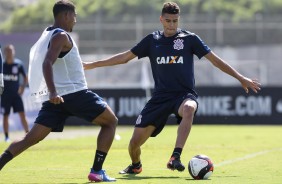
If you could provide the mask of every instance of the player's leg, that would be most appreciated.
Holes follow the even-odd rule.
[[[23,139],[16,141],[15,141],[12,143],[10,145],[7,149],[0,157],[0,170],[11,160],[15,157],[17,156],[30,147],[36,144],[42,140],[51,132],[51,128],[38,124],[34,124],[34,125],[31,130],[27,133]]]
[[[22,99],[20,95],[18,95],[13,98],[15,98],[13,103],[13,107],[14,111],[15,112],[19,113],[19,116],[23,127],[26,133],[30,130],[29,129],[25,114],[24,109],[24,105]]]
[[[106,173],[106,171],[102,169],[105,160],[108,152],[112,144],[115,135],[116,127],[118,120],[114,113],[109,106],[106,106],[106,108],[98,117],[94,119],[93,123],[94,123],[101,126],[101,128],[97,138],[97,147],[93,165],[88,176],[88,180],[97,182],[104,181],[116,181],[116,179],[114,178],[109,177]]]
[[[154,132],[155,128],[154,126],[149,126],[145,127],[135,127],[134,130],[132,137],[130,141],[129,146],[128,148],[129,152],[132,162],[133,163],[137,163],[141,161],[140,157],[141,153],[141,147],[147,140],[152,134]]]
[[[145,106],[141,112],[137,119],[132,137],[129,144],[128,148],[132,163],[127,168],[120,172],[120,174],[137,174],[142,171],[142,167],[140,155],[141,155],[141,146],[146,142],[149,137],[155,137],[161,132],[165,125],[167,121],[168,117],[172,112],[174,102],[174,98],[169,96],[165,94],[166,95],[153,95],[152,97]],[[173,103],[170,102],[173,101]]]
[[[135,127],[134,130],[132,137],[130,141],[128,149],[130,157],[131,157],[132,164],[131,164],[125,169],[119,172],[121,174],[140,174],[138,173],[142,172],[142,167],[140,155],[141,155],[141,147],[153,133],[154,132],[156,128],[154,126],[150,125],[146,127]]]
[[[190,99],[186,99],[181,105],[178,112],[182,119],[179,125],[177,133],[177,137],[175,147],[178,147],[183,148],[189,135],[192,125],[194,117],[195,112],[197,109],[197,104],[194,100]]]
[[[5,141],[8,142],[10,141],[9,136],[9,116],[12,106],[12,102],[13,98],[6,92],[4,92],[1,97],[1,112],[3,115],[3,129],[5,137]]]
[[[9,136],[9,114],[4,114],[3,117],[3,127],[5,139],[5,142],[9,142],[10,141]]]
[[[63,96],[64,100],[63,107],[64,110],[73,115],[84,119],[97,125],[101,126],[97,139],[97,147],[96,152],[94,157],[94,161],[89,173],[88,178],[91,181],[99,182],[104,181],[115,181],[115,179],[108,177],[102,167],[113,141],[118,120],[114,113],[104,100],[98,95],[90,90],[82,90],[77,92],[69,94]]]
[[[114,113],[109,106],[107,106],[104,112],[94,119],[93,123],[94,123],[101,126],[101,129],[98,135],[97,142],[97,150],[99,150],[103,152],[108,152],[112,144],[115,134],[116,127],[118,122],[118,120]]]
[[[26,133],[29,131],[28,123],[27,122],[25,112],[19,112],[19,116],[23,127]]]
[[[40,124],[34,124],[34,125],[30,131],[25,135],[23,139],[16,141],[15,141],[9,146],[7,150],[9,150],[12,154],[14,157],[18,155],[28,148],[38,143],[42,140],[51,132],[51,128],[45,126]]]
[[[183,148],[189,135],[191,129],[194,116],[195,112],[197,109],[197,103],[195,100],[191,99],[188,98],[183,101],[178,110],[178,115],[183,118],[182,119],[179,125],[177,132],[177,136],[174,150],[169,161],[167,165],[168,168],[172,170],[177,169],[178,171],[182,171],[185,170],[185,166],[181,163],[180,158],[182,151]]]

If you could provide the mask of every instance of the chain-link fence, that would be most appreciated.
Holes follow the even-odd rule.
[[[243,22],[232,22],[225,19],[224,21],[219,18],[210,18],[202,15],[196,16],[181,15],[180,27],[188,30],[197,34],[220,56],[246,76],[257,78],[266,86],[282,86],[280,68],[282,68],[281,55],[282,57],[282,17],[263,17],[258,15],[255,19]],[[83,22],[78,21],[74,29],[75,37],[78,43],[82,58],[87,61],[105,57],[131,48],[146,35],[158,29],[162,29],[158,16],[151,16],[145,17],[136,17],[134,21],[127,21],[119,22],[118,18],[114,21],[104,23],[102,17],[93,17]],[[142,62],[134,62],[126,65],[102,68],[94,71],[86,72],[90,87],[109,87],[113,86],[134,87],[141,86],[144,69],[141,71]],[[0,33],[1,44],[13,43],[17,50],[17,56],[23,60],[28,62],[28,53],[29,49],[39,36],[41,32],[47,25],[34,25],[27,27],[17,25],[17,33],[6,35]],[[196,85],[239,85],[237,81],[227,75],[220,72],[205,61],[196,62],[195,67]],[[151,71],[149,71],[150,85],[153,86],[151,78]],[[145,62],[146,69],[150,68],[149,62]]]

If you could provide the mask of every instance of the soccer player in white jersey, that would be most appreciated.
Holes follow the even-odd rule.
[[[106,181],[115,181],[115,178],[110,178],[102,168],[104,161],[113,141],[117,123],[117,118],[113,112],[104,100],[92,91],[88,90],[85,78],[82,62],[76,45],[74,41],[68,33],[71,32],[76,22],[76,16],[75,7],[73,3],[67,0],[60,0],[54,4],[53,9],[54,21],[53,25],[45,29],[38,41],[33,46],[30,51],[29,81],[31,94],[35,101],[42,103],[42,107],[35,121],[34,125],[30,131],[23,139],[13,142],[4,152],[0,158],[0,170],[11,160],[17,156],[25,150],[41,141],[51,132],[59,132],[63,131],[65,120],[71,116],[77,116],[102,127],[101,128],[97,140],[97,147],[93,165],[88,176],[88,180],[97,182]]]
[[[194,63],[193,56],[195,55],[199,58],[205,57],[215,66],[224,72],[235,78],[239,81],[247,93],[249,88],[256,92],[260,89],[258,81],[250,79],[242,75],[215,54],[211,50],[196,34],[178,28],[179,16],[180,10],[178,5],[172,1],[164,4],[160,18],[160,21],[163,27],[163,31],[156,31],[148,35],[130,50],[115,55],[107,59],[84,64],[84,69],[91,69],[96,67],[116,65],[126,63],[136,57],[140,58],[149,57],[151,65],[153,76],[155,83],[155,87],[153,95],[144,108],[137,119],[134,131],[128,147],[132,163],[126,168],[119,173],[124,174],[139,174],[142,170],[141,157],[141,147],[147,140],[150,136],[154,137],[160,133],[165,125],[167,119],[170,114],[175,114],[178,120],[179,125],[174,149],[167,164],[167,168],[173,170],[183,171],[185,167],[180,160],[181,153],[191,130],[193,119],[198,107],[197,94],[195,89],[194,68]]]

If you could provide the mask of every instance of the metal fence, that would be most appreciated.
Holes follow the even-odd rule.
[[[266,17],[258,16],[252,20],[241,22],[233,22],[216,18],[213,19],[206,16],[200,16],[181,15],[180,27],[196,33],[221,57],[245,75],[250,77],[257,78],[262,82],[264,86],[282,86],[281,80],[282,76],[281,70],[282,66],[281,58],[282,58],[282,17]],[[118,52],[124,51],[131,48],[146,35],[158,29],[162,29],[158,16],[151,16],[137,17],[132,21],[119,21],[119,19],[105,22],[101,17],[93,17],[83,22],[78,20],[77,24],[74,29],[75,36],[77,40],[82,57],[86,61],[107,57]],[[130,86],[135,87],[142,85],[142,76],[144,80],[144,69],[141,70],[141,62],[134,62],[131,64],[111,67],[107,67],[93,71],[86,72],[90,87],[109,87],[113,86],[124,87]],[[17,33],[12,33],[15,35],[5,35],[0,33],[0,37],[2,45],[9,43],[15,44],[17,51],[17,56],[25,61],[28,61],[28,51],[31,46],[39,36],[41,32],[47,25],[34,25],[26,27],[19,25],[15,29]],[[196,62],[195,66],[196,84],[200,86],[220,85],[221,86],[239,85],[238,81],[218,71],[203,59],[205,61]],[[153,86],[149,64],[145,61],[147,70],[145,74],[149,76],[150,85]],[[126,78],[122,75],[128,75]]]

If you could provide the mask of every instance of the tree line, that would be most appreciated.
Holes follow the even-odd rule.
[[[279,15],[282,11],[282,0],[203,0],[175,0],[180,6],[182,14],[194,15],[201,14],[207,14],[211,16],[218,17],[224,20],[225,19],[236,22],[244,21],[252,19],[257,15]],[[78,15],[78,19],[82,20],[86,20],[96,15],[102,15],[103,21],[111,20],[119,16],[119,21],[134,19],[135,16],[152,15],[160,14],[162,6],[165,1],[161,0],[72,0],[75,4]],[[6,19],[0,23],[0,30],[7,32],[12,32],[14,25],[28,26],[32,24],[47,23],[52,23],[53,17],[51,10],[55,0],[33,0],[28,4],[19,3],[22,1],[10,0],[1,0],[0,4],[2,13],[2,15],[5,9]]]

